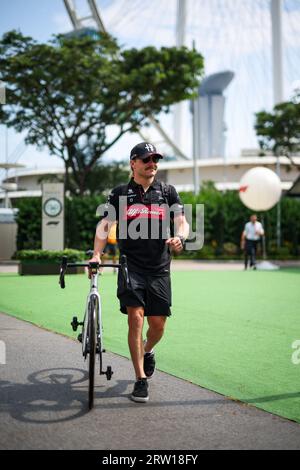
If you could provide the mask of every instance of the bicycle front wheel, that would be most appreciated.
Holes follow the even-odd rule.
[[[98,303],[96,298],[91,297],[88,308],[89,319],[88,324],[88,358],[89,380],[89,393],[88,391],[89,399],[89,409],[92,409],[94,402],[94,390],[95,368],[95,363],[97,343],[97,317],[98,319],[97,313]]]

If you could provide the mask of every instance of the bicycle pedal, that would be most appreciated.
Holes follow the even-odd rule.
[[[83,322],[78,322],[78,318],[77,317],[73,317],[71,324],[73,331],[77,331],[78,327],[79,326],[83,326]]]
[[[108,366],[106,371],[105,374],[107,378],[107,380],[111,380],[113,373],[111,366]]]
[[[73,317],[71,324],[73,331],[77,331],[78,325],[79,325],[77,317]]]

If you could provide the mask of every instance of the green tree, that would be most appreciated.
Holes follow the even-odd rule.
[[[95,166],[91,172],[87,176],[87,186],[91,195],[103,193],[105,190],[110,189],[120,184],[128,182],[129,178],[129,172],[127,168],[125,162],[113,162],[109,164],[102,164],[100,160]]]
[[[99,158],[127,132],[136,132],[141,125],[147,125],[150,117],[156,116],[161,112],[168,112],[171,105],[177,102],[194,97],[203,71],[203,57],[195,51],[184,48],[164,48],[158,49],[151,47],[124,50],[119,47],[115,39],[105,34],[99,35],[99,39],[56,36],[47,44],[40,44],[35,40],[16,31],[5,33],[0,42],[0,79],[7,84],[7,104],[0,108],[0,120],[20,132],[27,131],[26,143],[48,148],[51,154],[58,156],[64,160],[66,171],[66,187],[74,193],[83,194],[87,188],[88,176],[96,166]],[[76,188],[70,183],[71,172]]]
[[[276,156],[284,155],[291,159],[291,161],[294,165],[292,155],[300,151],[300,90],[295,93],[295,94],[291,101],[284,102],[276,105],[274,108],[273,112],[269,112],[263,111],[256,113],[256,117],[255,128],[261,150],[272,150]]]
[[[25,198],[23,199],[18,199],[14,200],[14,207],[19,209],[17,216],[18,229],[17,234],[17,250],[30,249],[41,249],[41,238],[42,222],[41,218],[42,208],[42,202],[41,198]]]
[[[259,144],[262,150],[272,150],[277,159],[277,163],[278,173],[280,162],[279,157],[282,155],[288,157],[293,165],[300,170],[300,166],[293,161],[293,154],[300,152],[300,89],[295,94],[291,101],[284,102],[277,104],[274,108],[273,113],[262,111],[256,114],[255,130],[259,140]],[[281,245],[281,240],[282,236],[281,231],[281,204],[279,200],[277,207],[277,243],[278,249]]]

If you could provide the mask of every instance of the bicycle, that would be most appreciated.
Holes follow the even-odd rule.
[[[95,371],[96,355],[99,355],[100,369],[100,375],[106,375],[107,380],[111,380],[113,373],[111,366],[107,366],[106,372],[103,368],[102,354],[106,351],[103,347],[103,332],[102,321],[101,298],[98,289],[98,285],[99,269],[110,267],[117,268],[122,270],[123,281],[125,287],[129,287],[129,279],[126,255],[121,255],[120,264],[102,264],[97,262],[81,263],[68,263],[66,256],[63,256],[60,268],[59,284],[61,288],[65,289],[65,275],[68,267],[88,267],[90,272],[90,290],[87,298],[85,312],[83,322],[78,322],[78,317],[73,317],[71,324],[73,331],[77,331],[78,327],[82,325],[82,333],[78,335],[78,339],[82,344],[82,353],[85,360],[88,358],[89,386],[88,397],[89,410],[93,409],[94,399],[94,389]]]

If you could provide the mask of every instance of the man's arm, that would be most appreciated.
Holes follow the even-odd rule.
[[[89,261],[96,261],[100,262],[101,260],[101,256],[107,243],[107,240],[110,229],[114,222],[115,221],[109,220],[106,219],[106,218],[101,220],[97,226],[94,242],[94,247],[93,258]]]
[[[262,236],[264,235],[264,231],[263,227],[261,223],[259,223],[258,228],[258,230],[256,230],[257,235]]]
[[[106,219],[101,220],[97,226],[96,231],[94,242],[94,244],[93,257],[88,261],[91,262],[96,262],[101,263],[101,256],[107,243],[108,234],[110,229],[110,228],[114,222]],[[89,269],[88,272],[88,277],[91,278],[91,273]]]
[[[174,217],[174,228],[175,236],[166,240],[166,242],[174,252],[178,253],[182,251],[183,249],[183,242],[188,238],[189,232],[189,225],[184,214],[179,214]]]
[[[184,241],[188,238],[189,234],[189,225],[184,214],[184,207],[176,190],[174,186],[170,185],[169,188],[169,206],[174,214],[174,237],[167,239],[166,242],[174,252],[178,253],[183,250],[183,245]]]
[[[105,247],[107,243],[108,235],[111,227],[116,220],[116,214],[118,213],[119,195],[117,188],[115,188],[108,196],[105,206],[105,211],[104,216],[98,224],[96,230],[94,241],[93,257],[88,261],[93,262],[101,262],[101,256]],[[112,211],[109,209],[113,209]]]
[[[190,228],[188,223],[184,214],[180,214],[180,215],[175,216],[174,220],[175,236],[180,236],[184,238],[185,240],[188,238],[189,234],[189,230]]]

